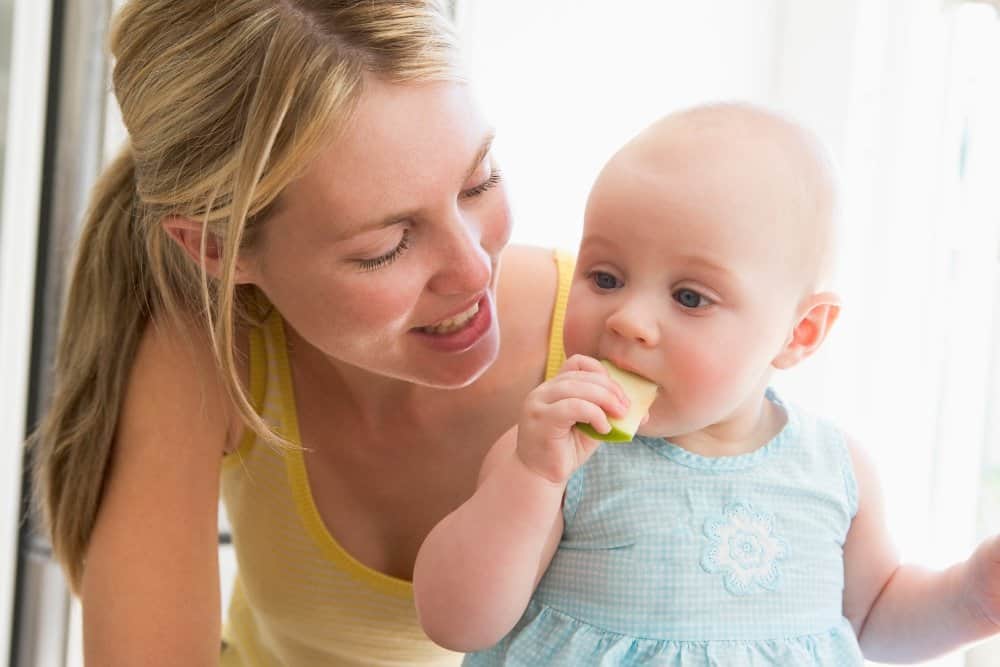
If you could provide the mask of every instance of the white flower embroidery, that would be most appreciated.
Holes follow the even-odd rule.
[[[745,595],[763,590],[772,591],[777,589],[780,578],[778,561],[786,557],[787,547],[785,541],[773,535],[774,519],[771,514],[755,511],[747,502],[736,502],[726,506],[722,517],[705,520],[704,531],[709,540],[704,550],[701,562],[702,569],[710,573],[722,573],[725,588],[734,595]]]

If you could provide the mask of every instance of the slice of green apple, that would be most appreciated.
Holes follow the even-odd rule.
[[[612,428],[609,433],[603,434],[596,431],[591,425],[584,423],[577,423],[576,427],[591,438],[608,442],[627,442],[632,440],[643,418],[647,413],[658,391],[658,385],[636,374],[623,370],[606,360],[600,361],[605,367],[611,379],[620,385],[630,400],[630,406],[626,415],[621,419],[608,418]]]

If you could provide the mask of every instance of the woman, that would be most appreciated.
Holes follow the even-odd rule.
[[[87,665],[218,665],[234,665],[451,665],[459,657],[434,647],[418,628],[409,581],[417,548],[431,527],[472,493],[483,454],[514,425],[524,396],[561,362],[561,309],[566,261],[545,250],[506,247],[510,228],[508,204],[490,145],[492,132],[461,79],[452,28],[433,0],[354,1],[264,0],[132,0],[122,8],[113,30],[114,86],[130,142],[98,182],[80,241],[57,360],[58,388],[50,411],[34,437],[37,484],[56,553],[82,602]],[[232,522],[239,572],[224,632],[220,626],[216,528],[220,495]]]

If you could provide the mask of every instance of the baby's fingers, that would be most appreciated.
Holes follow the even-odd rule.
[[[621,389],[610,378],[593,373],[571,372],[545,384],[537,392],[537,397],[542,403],[551,404],[570,398],[580,399],[596,405],[602,410],[614,417],[623,417],[628,411],[628,402]]]
[[[571,430],[578,423],[586,423],[593,427],[597,432],[604,434],[610,432],[612,428],[605,411],[592,402],[577,398],[566,398],[552,405],[552,412],[560,431],[564,429]]]
[[[556,383],[564,380],[586,378],[593,382],[598,383],[608,388],[617,395],[621,402],[628,406],[629,400],[624,391],[618,383],[610,377],[606,368],[602,363],[591,357],[577,354],[570,357],[564,363],[559,373],[549,382]]]
[[[564,373],[570,371],[584,371],[601,373],[606,375],[606,371],[601,363],[595,358],[580,354],[575,354],[566,359],[561,368],[559,373]]]

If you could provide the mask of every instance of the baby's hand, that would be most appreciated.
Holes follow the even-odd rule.
[[[581,355],[575,355],[567,360],[557,376],[536,388],[527,398],[518,431],[517,455],[530,470],[554,483],[564,483],[576,469],[584,463],[600,444],[574,427],[579,422],[588,423],[601,434],[612,430],[607,415],[621,417],[627,412],[628,400],[621,388],[609,377],[604,367],[595,359]]]
[[[1000,631],[1000,534],[987,540],[978,547],[969,560],[968,575],[966,583],[966,598],[970,600],[973,613],[992,624]]]

